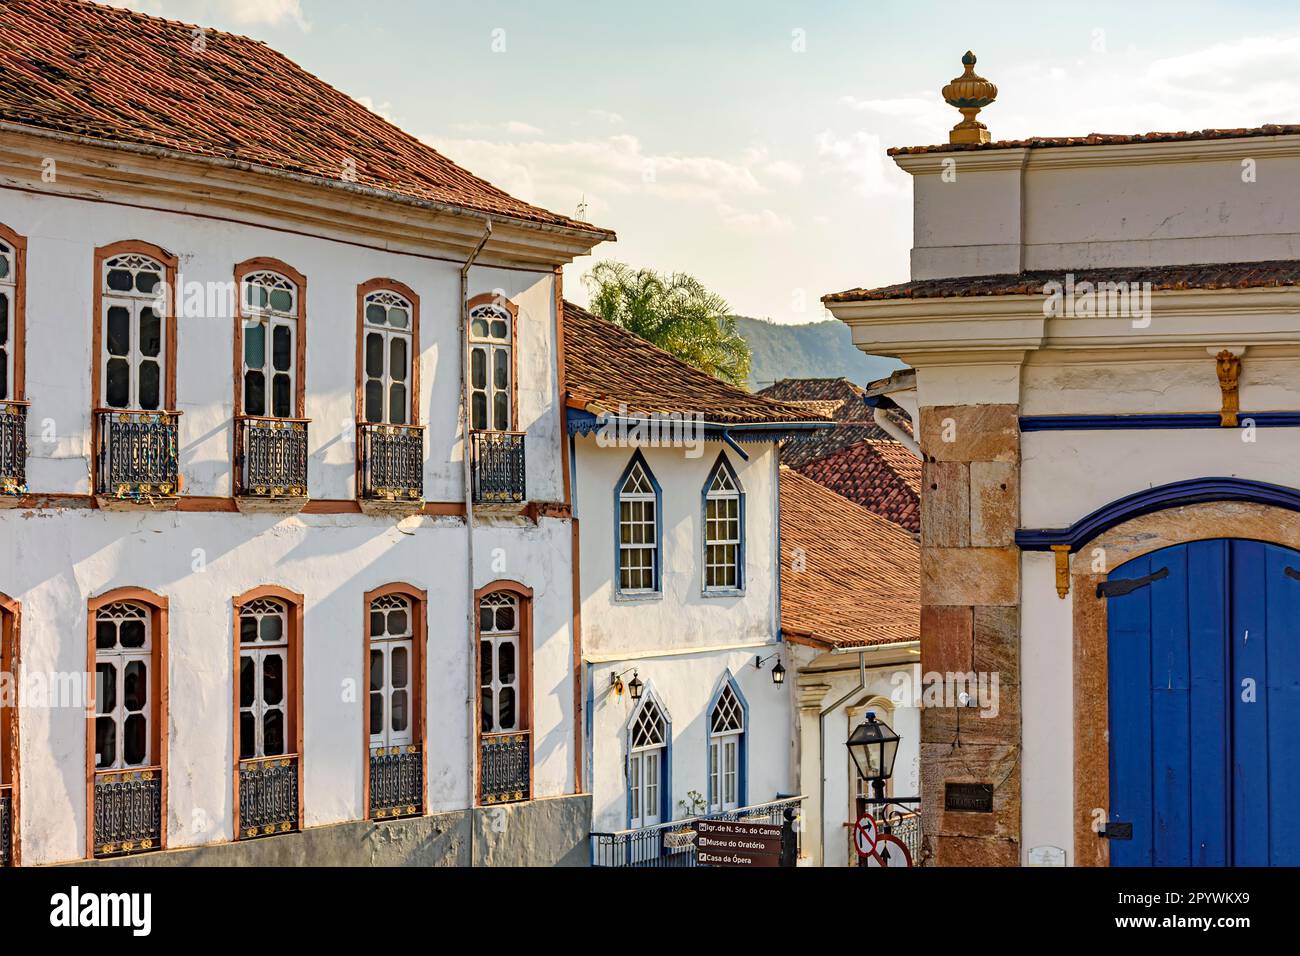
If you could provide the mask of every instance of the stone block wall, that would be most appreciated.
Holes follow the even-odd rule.
[[[1019,866],[1021,853],[1019,635],[1020,561],[1013,537],[1019,522],[1020,445],[1017,404],[979,405],[923,406],[920,410],[920,442],[924,457],[921,502],[921,667],[925,691],[921,724],[922,800],[923,824],[932,866]],[[981,783],[994,785],[992,813],[945,810],[945,790],[948,783]],[[960,691],[967,690],[981,706],[956,707]],[[930,684],[937,673],[943,685]]]

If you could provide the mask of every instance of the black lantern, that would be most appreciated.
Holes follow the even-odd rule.
[[[644,685],[639,678],[634,670],[633,679],[627,684],[630,695],[632,701],[635,702],[640,700],[642,696]]]
[[[779,660],[774,666],[771,673],[772,680],[775,685],[780,685],[784,682],[786,670]]]
[[[865,721],[851,733],[846,745],[861,777],[874,783],[876,791],[883,792],[883,782],[891,777],[900,738],[887,724],[878,720],[874,712],[867,712]]]

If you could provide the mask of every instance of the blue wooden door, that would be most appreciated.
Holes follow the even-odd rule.
[[[1114,866],[1300,865],[1300,826],[1288,820],[1286,797],[1300,795],[1300,552],[1254,541],[1209,540],[1170,547],[1130,561],[1108,576],[1110,797],[1108,832],[1119,838],[1131,823],[1131,839],[1111,838],[1109,855]]]

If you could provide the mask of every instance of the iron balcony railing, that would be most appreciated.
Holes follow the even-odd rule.
[[[93,788],[94,810],[94,856],[99,857],[116,856],[158,849],[161,844],[161,824],[162,818],[161,795],[162,787],[161,770],[157,767],[126,771],[108,771],[95,774]]]
[[[26,424],[27,416],[27,404],[22,402],[0,402],[0,495],[18,496],[26,492],[25,464],[27,455]]]
[[[178,494],[178,415],[174,413],[100,410],[96,412],[96,494],[122,498],[170,497]]]
[[[880,833],[892,835],[900,840],[907,848],[912,867],[927,866],[928,856],[925,846],[919,797],[864,797],[861,802],[866,810],[876,818]],[[851,825],[848,829],[850,845],[849,858],[860,866],[866,866],[868,862],[858,857]],[[900,866],[902,861],[890,858],[887,862],[893,866]]]
[[[479,431],[472,433],[472,460],[473,502],[477,504],[507,504],[520,503],[526,500],[525,455],[525,432]]]
[[[362,498],[398,502],[420,502],[423,497],[424,452],[424,430],[423,426],[375,424],[360,424],[360,492]]]
[[[592,867],[634,867],[639,868],[698,867],[695,824],[700,820],[744,821],[782,825],[787,821],[787,810],[797,819],[803,796],[795,796],[729,811],[709,813],[647,827],[610,832],[592,832],[591,837]],[[791,860],[798,858],[798,827],[792,827],[790,837],[795,843],[789,850]]]
[[[272,498],[284,497],[301,498],[308,495],[308,420],[243,417],[238,422],[238,460],[239,492],[242,496]]]
[[[511,733],[483,735],[480,740],[480,805],[487,805],[529,800],[531,790],[531,736],[527,731]]]
[[[3,786],[0,790],[0,867],[10,866],[12,862],[12,850],[13,840],[11,788]]]
[[[242,761],[239,765],[239,790],[240,835],[246,839],[296,831],[299,826],[299,787],[298,758],[295,754]]]
[[[420,815],[423,807],[423,762],[420,747],[413,745],[373,749],[369,753],[370,810],[372,818],[383,819]]]

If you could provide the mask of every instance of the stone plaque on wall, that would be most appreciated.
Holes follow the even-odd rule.
[[[989,783],[945,783],[945,810],[950,811],[988,813],[993,813],[993,785]]]

